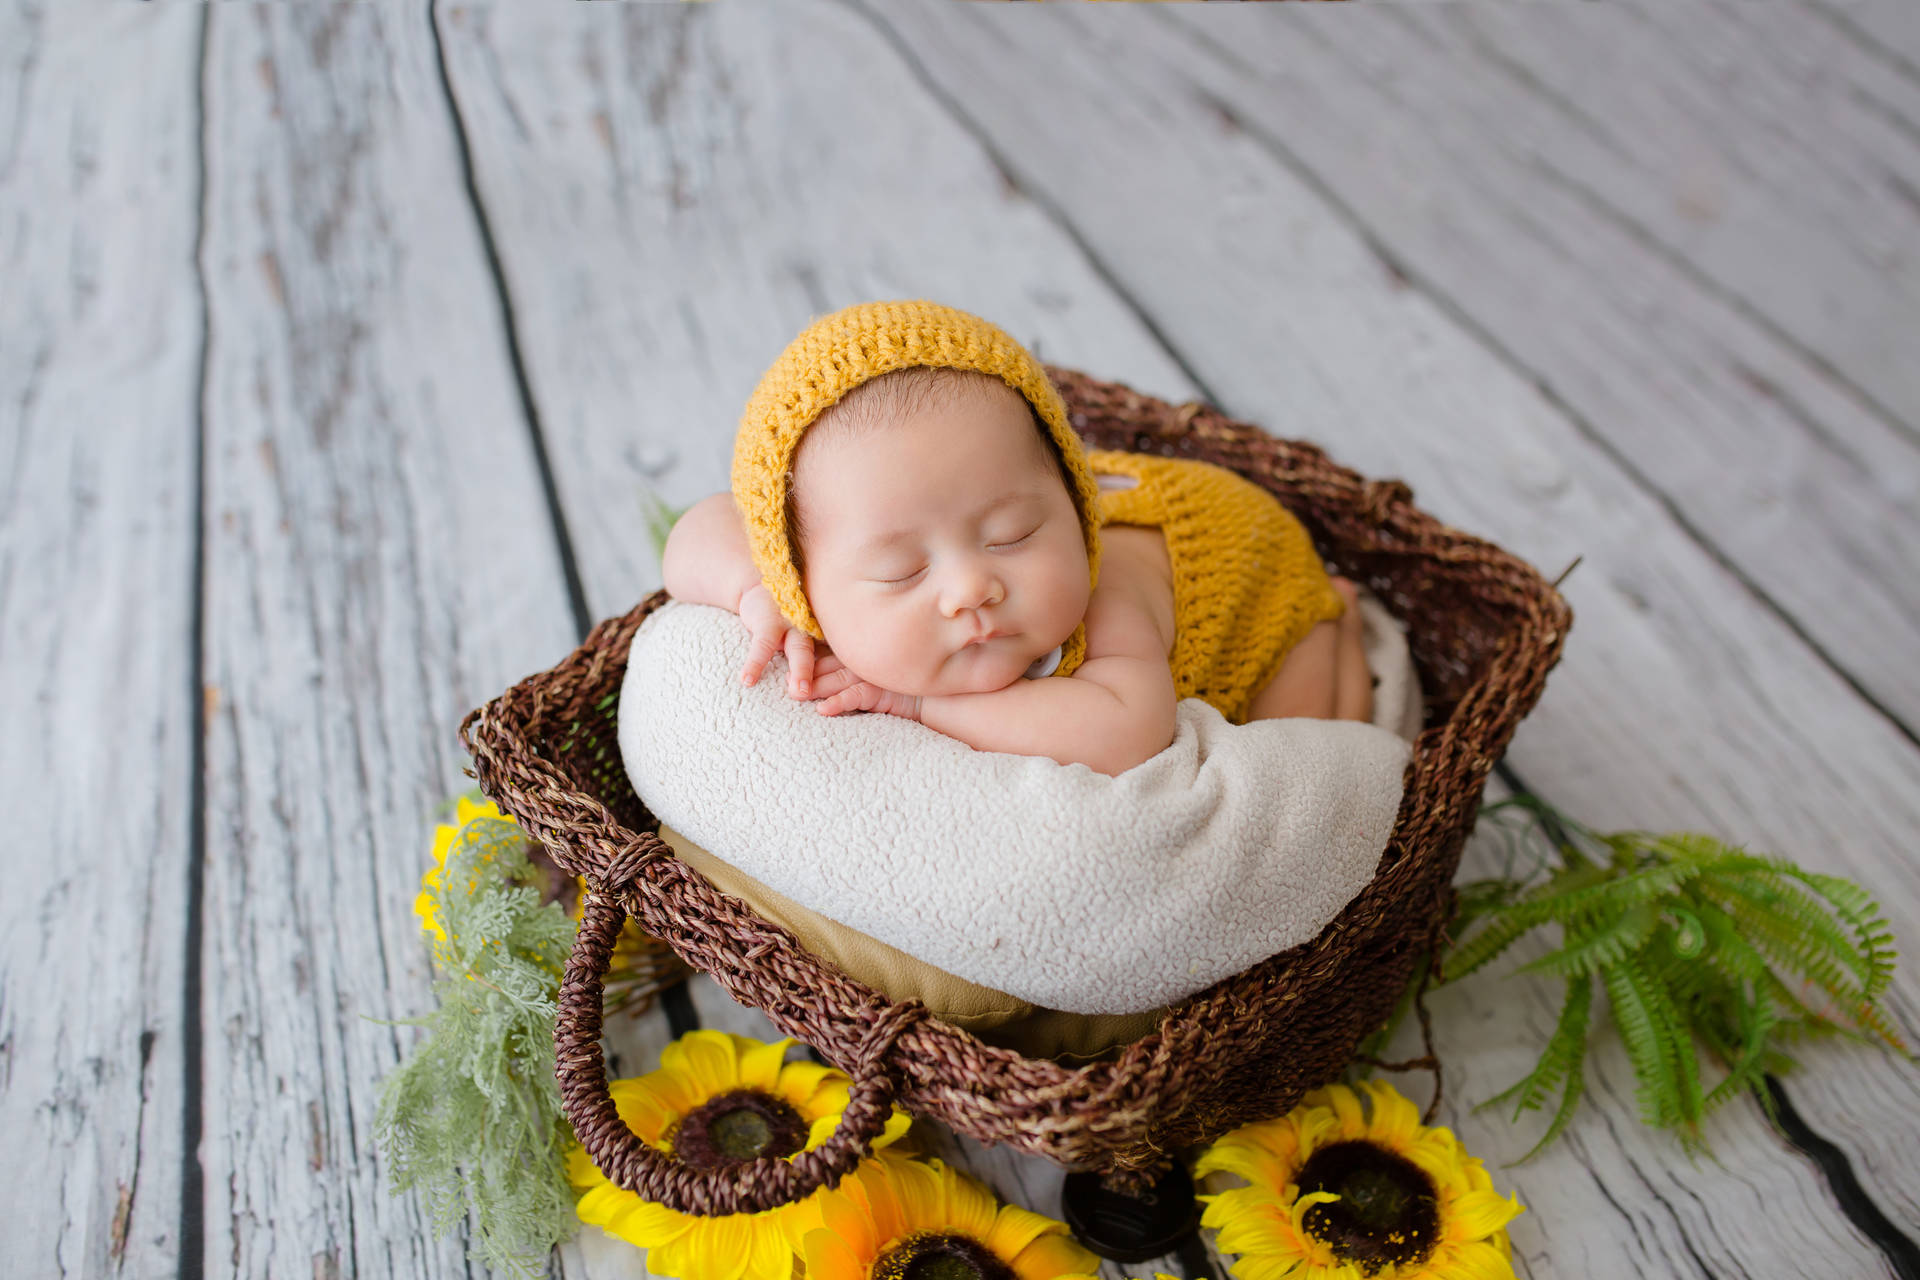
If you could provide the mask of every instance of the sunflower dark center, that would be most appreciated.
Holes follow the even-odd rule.
[[[871,1268],[870,1280],[1015,1280],[1015,1274],[1006,1263],[973,1238],[957,1234],[923,1232],[911,1236],[882,1255]]]
[[[1332,1144],[1315,1152],[1303,1166],[1297,1180],[1301,1195],[1330,1191],[1341,1199],[1312,1206],[1303,1214],[1303,1224],[1312,1235],[1328,1244],[1338,1259],[1353,1263],[1369,1277],[1388,1265],[1417,1265],[1431,1253],[1439,1233],[1439,1207],[1431,1179],[1411,1161],[1369,1142],[1356,1140]]]
[[[710,1170],[769,1156],[786,1156],[803,1149],[809,1128],[798,1113],[785,1101],[756,1091],[740,1090],[717,1096],[682,1117],[669,1138],[678,1159],[698,1169]]]

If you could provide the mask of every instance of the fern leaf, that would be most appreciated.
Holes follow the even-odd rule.
[[[1607,924],[1589,923],[1564,925],[1565,946],[1524,965],[1520,972],[1537,972],[1563,976],[1594,973],[1625,958],[1643,947],[1659,922],[1658,912],[1644,903],[1629,910]]]
[[[1592,979],[1584,974],[1567,980],[1567,994],[1553,1034],[1532,1071],[1512,1086],[1477,1106],[1476,1111],[1515,1100],[1514,1119],[1518,1119],[1523,1112],[1540,1107],[1555,1087],[1569,1075],[1583,1072],[1592,997]]]
[[[1776,882],[1756,883],[1744,876],[1717,878],[1703,887],[1703,894],[1734,918],[1741,932],[1779,967],[1820,987],[1836,1002],[1849,1010],[1866,1001],[1864,980],[1871,967],[1855,950],[1851,939],[1833,925],[1831,919],[1805,895]]]
[[[1897,955],[1891,928],[1879,912],[1878,904],[1863,888],[1843,878],[1795,869],[1790,872],[1820,894],[1855,932],[1858,944],[1867,964],[1863,989],[1867,999],[1874,999],[1884,992],[1891,979]]]
[[[1648,979],[1639,963],[1630,958],[1605,970],[1603,976],[1615,1018],[1637,1077],[1637,1095],[1644,1121],[1656,1127],[1675,1128],[1686,1142],[1696,1137],[1701,1106],[1696,1057],[1690,1037],[1680,1025],[1666,992]]]

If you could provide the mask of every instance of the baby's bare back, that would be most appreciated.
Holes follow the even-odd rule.
[[[1348,605],[1340,621],[1319,622],[1290,652],[1277,673],[1253,696],[1247,715],[1248,720],[1302,716],[1368,721],[1372,716],[1371,675],[1366,666],[1362,631],[1352,583],[1339,577],[1332,580]],[[1176,636],[1176,616],[1172,568],[1164,536],[1157,528],[1114,524],[1102,527],[1102,586],[1110,584],[1133,595],[1161,633],[1166,654],[1172,655]],[[1088,614],[1088,648],[1103,648],[1095,632],[1103,613],[1097,610]]]
[[[1137,597],[1162,636],[1164,653],[1171,654],[1175,643],[1175,611],[1172,568],[1164,536],[1157,528],[1111,524],[1101,527],[1101,585],[1123,588]],[[1097,611],[1089,614],[1088,648],[1103,648],[1094,632],[1101,619]]]

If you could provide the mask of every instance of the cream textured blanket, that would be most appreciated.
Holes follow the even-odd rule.
[[[1179,703],[1174,743],[1118,778],[1046,759],[979,751],[916,723],[879,714],[828,718],[786,697],[784,664],[777,658],[754,687],[738,683],[749,635],[735,615],[707,606],[666,603],[649,617],[634,639],[619,710],[620,746],[634,789],[665,824],[782,895],[950,973],[1048,1008],[1084,1013],[1129,1013],[1168,1004],[1315,936],[1371,878],[1396,818],[1420,697],[1401,630],[1375,599],[1362,595],[1370,664],[1377,675],[1375,724],[1296,719],[1234,725],[1197,698]]]

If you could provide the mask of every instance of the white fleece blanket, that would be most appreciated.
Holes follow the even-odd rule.
[[[1402,630],[1378,602],[1363,594],[1370,664],[1378,678],[1375,723],[1271,719],[1235,727],[1197,698],[1178,704],[1176,738],[1164,752],[1115,778],[1047,759],[979,751],[917,723],[884,715],[825,717],[786,696],[784,663],[777,658],[754,687],[739,684],[749,634],[733,613],[670,601],[651,614],[634,639],[619,711],[619,744],[635,790],[664,824],[793,901],[955,975],[1048,1008],[1091,1014],[1139,1012],[1168,1004],[1315,936],[1371,878],[1396,817],[1420,702]]]

